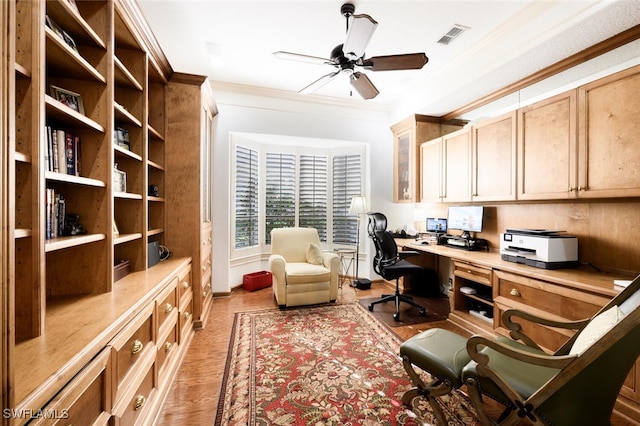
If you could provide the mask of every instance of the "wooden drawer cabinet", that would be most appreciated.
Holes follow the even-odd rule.
[[[610,300],[606,297],[577,290],[552,283],[530,278],[516,274],[495,270],[494,275],[494,284],[496,295],[494,300],[498,308],[497,316],[498,322],[497,326],[505,333],[507,332],[501,321],[501,315],[506,309],[513,308],[524,310],[535,314],[560,320],[577,320],[591,317],[605,304]],[[556,350],[574,333],[569,330],[552,329],[538,325],[532,325],[521,321],[524,331],[534,340],[549,350]]]
[[[451,316],[471,328],[489,331],[493,329],[494,308],[492,282],[492,269],[470,263],[458,261],[454,261],[453,266],[453,273],[454,277],[452,294],[453,298]]]
[[[163,382],[166,376],[167,372],[166,364],[169,364],[168,360],[176,353],[178,352],[178,346],[179,342],[178,337],[178,324],[177,321],[169,331],[168,335],[160,340],[157,349],[156,362],[156,366],[158,370],[159,382]]]
[[[59,393],[43,410],[48,418],[42,417],[29,424],[38,425],[50,424],[61,425],[106,425],[111,415],[111,358],[109,349],[105,349],[90,363],[69,383]]]
[[[160,333],[163,327],[171,327],[171,318],[175,316],[178,309],[178,292],[177,285],[180,278],[176,278],[161,294],[156,300],[156,310],[157,328],[156,332]]]
[[[114,410],[114,417],[112,423],[116,426],[129,426],[148,423],[148,414],[153,404],[153,399],[156,393],[154,387],[153,362],[143,370],[144,375],[140,375],[142,379],[137,387],[133,388],[133,392],[127,392],[121,403],[117,404]]]
[[[155,346],[153,339],[154,334],[153,325],[153,317],[154,305],[150,304],[127,325],[111,343],[114,360],[114,374],[116,394],[115,399],[117,402],[122,396],[123,390],[131,386],[136,374],[140,367],[139,364],[144,362],[145,359],[154,358]]]
[[[179,340],[181,344],[193,334],[193,300],[189,299],[182,307],[180,311],[178,322],[179,326],[180,334]]]

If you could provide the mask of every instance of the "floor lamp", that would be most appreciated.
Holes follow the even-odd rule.
[[[371,281],[365,278],[360,279],[358,276],[359,256],[360,219],[360,216],[366,214],[368,210],[367,210],[365,197],[359,196],[352,197],[349,213],[357,215],[357,238],[355,262],[355,278],[351,285],[353,287],[360,289],[367,289],[371,287]]]

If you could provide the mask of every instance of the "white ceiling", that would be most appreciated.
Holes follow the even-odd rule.
[[[356,14],[368,14],[379,23],[365,56],[425,52],[430,60],[421,70],[407,71],[366,72],[381,93],[374,99],[361,102],[356,92],[351,95],[348,77],[341,75],[309,98],[325,102],[329,99],[356,105],[440,116],[640,23],[640,0],[442,0],[409,1],[387,0],[356,0]],[[274,58],[272,53],[280,50],[327,58],[334,47],[344,41],[346,22],[340,12],[341,0],[235,1],[209,0],[139,0],[140,6],[174,70],[189,73],[208,75],[215,89],[277,93],[299,96],[297,91],[335,68],[329,66],[295,62]],[[438,45],[437,41],[456,23],[470,28],[448,46]]]

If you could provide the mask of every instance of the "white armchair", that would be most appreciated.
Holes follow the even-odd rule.
[[[295,306],[335,302],[337,297],[340,263],[337,253],[321,252],[318,231],[313,228],[295,228],[278,228],[271,231],[272,254],[269,259],[269,267],[273,277],[272,286],[276,300],[280,308]]]

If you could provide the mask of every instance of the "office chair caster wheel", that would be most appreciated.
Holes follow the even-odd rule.
[[[422,309],[419,311],[420,315],[425,316],[426,316],[426,309]]]
[[[373,304],[369,304],[368,307],[369,311],[373,312],[374,306]]]
[[[393,316],[393,319],[396,321],[400,321],[400,317],[399,313],[395,313]]]

